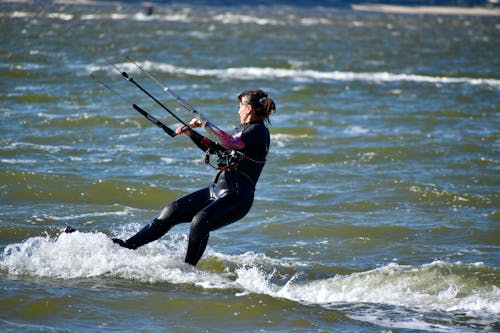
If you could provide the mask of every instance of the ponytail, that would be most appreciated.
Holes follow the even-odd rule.
[[[243,92],[238,96],[238,100],[242,103],[252,106],[255,113],[259,118],[263,118],[270,124],[269,116],[270,118],[270,114],[276,112],[276,108],[275,104],[273,100],[269,98],[267,93],[260,89],[255,89],[251,90],[247,90]]]

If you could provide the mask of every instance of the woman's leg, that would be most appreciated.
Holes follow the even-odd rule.
[[[175,224],[190,222],[195,214],[209,204],[212,200],[210,196],[209,188],[205,188],[180,198],[166,206],[162,211],[160,215],[134,235],[125,241],[118,239],[113,239],[114,242],[124,247],[132,249],[136,249],[141,246],[156,240],[165,235]]]
[[[252,206],[253,200],[253,190],[246,192],[240,192],[240,195],[231,194],[218,199],[207,206],[195,215],[191,223],[188,247],[185,262],[194,266],[198,263],[206,248],[210,232],[232,223],[240,219],[246,215]]]

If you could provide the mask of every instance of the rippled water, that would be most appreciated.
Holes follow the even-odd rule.
[[[499,173],[500,49],[498,17],[378,14],[331,8],[170,5],[156,7],[151,17],[137,4],[60,5],[1,2],[0,101],[0,331],[115,331],[314,332],[418,332],[422,331],[469,332],[500,330],[499,249]],[[209,184],[215,172],[203,163],[203,154],[184,137],[170,138],[142,117],[127,103],[89,77],[90,73],[109,84],[132,103],[137,103],[173,128],[177,122],[119,75],[99,54],[103,54],[187,121],[192,117],[126,58],[131,57],[221,127],[229,129],[238,124],[236,95],[244,89],[258,87],[267,90],[279,107],[272,119],[272,148],[259,184],[253,209],[243,220],[212,234],[206,254],[196,269],[183,264],[189,226],[178,226],[160,240],[134,251],[116,247],[107,236],[130,236],[174,198]],[[73,234],[59,234],[68,223],[80,230]]]

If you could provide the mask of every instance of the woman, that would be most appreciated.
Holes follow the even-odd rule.
[[[147,225],[136,234],[127,240],[113,239],[115,243],[127,248],[134,249],[158,239],[168,232],[174,225],[191,222],[188,247],[185,262],[194,266],[198,263],[206,248],[210,232],[232,223],[244,217],[250,209],[253,203],[255,186],[265,163],[270,143],[270,135],[264,121],[269,122],[270,113],[275,112],[275,104],[263,90],[257,89],[245,91],[238,96],[240,121],[241,126],[236,129],[232,135],[225,132],[208,122],[204,122],[198,119],[191,120],[189,127],[181,126],[176,130],[177,134],[186,134],[201,149],[206,152],[206,160],[209,164],[209,154],[215,154],[218,158],[216,169],[219,170],[212,185],[180,198],[166,206],[157,218]],[[192,129],[203,127],[216,138],[215,143]]]

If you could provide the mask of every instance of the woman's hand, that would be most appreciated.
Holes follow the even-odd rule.
[[[190,121],[189,126],[181,125],[176,129],[176,133],[177,135],[184,134],[190,136],[194,133],[189,129],[194,128],[198,128],[202,126],[203,124],[204,123],[200,120],[196,118],[194,118]]]
[[[203,123],[200,119],[196,118],[193,118],[190,122],[189,124],[190,128],[197,128],[202,127]]]

